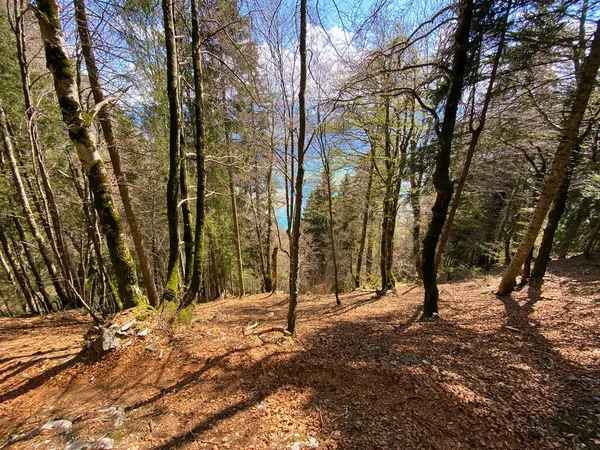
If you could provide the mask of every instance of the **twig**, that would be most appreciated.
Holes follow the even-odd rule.
[[[260,322],[257,322],[252,325],[242,328],[242,332],[244,336],[251,334],[250,331],[257,327],[259,323]]]

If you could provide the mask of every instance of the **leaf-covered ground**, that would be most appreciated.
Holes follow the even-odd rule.
[[[149,327],[148,337],[138,338],[133,332],[131,344],[112,353],[94,364],[79,356],[84,334],[91,324],[82,313],[70,312],[29,319],[0,319],[0,444],[8,448],[63,448],[76,439],[110,438],[118,449],[164,449],[168,448],[247,449],[324,448],[328,449],[595,448],[600,444],[600,269],[596,263],[577,258],[552,264],[547,280],[540,290],[527,286],[507,299],[493,295],[500,279],[495,275],[441,285],[441,321],[419,324],[422,288],[411,285],[398,285],[396,293],[377,300],[371,291],[358,291],[342,296],[343,305],[337,308],[333,296],[301,297],[297,340],[273,332],[257,337],[261,330],[284,325],[287,308],[286,295],[254,295],[241,300],[232,298],[197,306],[191,324],[175,326],[171,335],[156,317],[135,324],[136,331]],[[97,411],[111,407],[124,407],[125,423],[119,427]],[[66,419],[74,423],[69,430],[39,431],[49,419]],[[131,318],[133,311],[115,318],[121,325]],[[259,322],[257,326],[243,334],[244,327]],[[154,351],[144,348],[156,342]]]

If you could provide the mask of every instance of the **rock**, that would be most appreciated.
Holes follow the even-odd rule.
[[[109,438],[105,437],[95,440],[77,440],[68,444],[65,448],[65,450],[109,450],[114,448],[114,441]]]
[[[68,429],[72,427],[72,422],[68,420],[62,419],[55,419],[57,420],[52,420],[48,422],[41,427],[41,430],[62,429]]]
[[[310,437],[307,441],[299,441],[295,442],[290,446],[290,450],[315,449],[319,448],[318,442],[314,437]]]
[[[130,339],[128,340],[121,345],[122,348],[127,347],[133,344],[133,343],[132,339]]]
[[[121,327],[121,332],[124,332],[130,329],[136,323],[136,319],[134,318],[133,320],[125,324]]]
[[[137,332],[137,336],[141,338],[145,338],[148,334],[149,329],[147,328],[146,328],[138,333]]]
[[[102,328],[100,334],[92,343],[92,347],[96,353],[100,355],[108,351],[112,350],[116,348],[118,344],[118,339],[116,333],[114,329],[110,329]]]
[[[97,412],[104,416],[109,415],[107,416],[112,416],[113,424],[113,428],[119,428],[124,425],[125,416],[125,412],[123,408],[117,406],[113,406],[108,408],[99,410]]]
[[[147,349],[145,350],[153,351],[157,349],[157,344],[155,343],[151,343],[143,348]]]

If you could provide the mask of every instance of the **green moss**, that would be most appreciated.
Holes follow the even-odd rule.
[[[46,41],[44,46],[47,66],[48,68],[58,80],[72,80],[74,76],[71,66],[71,62],[61,46]]]
[[[138,280],[133,259],[124,238],[124,234],[118,211],[114,204],[105,170],[102,161],[97,161],[90,169],[88,175],[90,186],[94,199],[94,205],[99,217],[102,231],[105,236],[111,259],[119,292],[124,308],[131,308],[145,302],[138,285]]]
[[[194,305],[191,305],[179,311],[179,312],[175,318],[175,320],[177,323],[189,325],[192,321],[193,315]]]
[[[179,279],[178,264],[175,264],[174,269],[170,272],[163,294],[163,299],[167,301],[173,301],[176,297],[179,290]]]
[[[52,27],[56,29],[60,29],[61,27],[60,22],[59,7],[58,3],[54,0],[39,0],[35,3],[40,14],[47,24]]]

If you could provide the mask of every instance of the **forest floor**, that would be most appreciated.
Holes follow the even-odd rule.
[[[342,296],[342,306],[336,306],[333,296],[302,296],[298,313],[298,339],[292,339],[274,331],[259,338],[257,332],[286,323],[286,295],[253,295],[242,300],[231,298],[197,306],[190,324],[175,326],[169,333],[156,317],[137,322],[131,343],[92,364],[80,355],[83,337],[91,323],[82,312],[64,312],[38,318],[0,319],[0,448],[87,448],[76,439],[111,439],[87,442],[88,448],[148,449],[186,448],[223,449],[417,449],[502,448],[512,449],[599,448],[600,442],[600,264],[577,258],[553,263],[542,289],[527,287],[506,298],[493,295],[499,281],[498,274],[441,284],[441,320],[419,324],[422,287],[399,284],[396,293],[377,300],[372,291],[357,291]],[[72,421],[70,429],[39,430],[50,418]],[[122,325],[134,313],[130,311],[115,318]],[[134,334],[146,327],[151,328],[144,339]],[[241,330],[259,321],[249,336]]]

